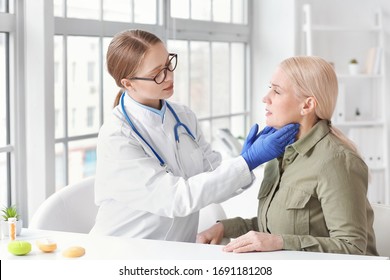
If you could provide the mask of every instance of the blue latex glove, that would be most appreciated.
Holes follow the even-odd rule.
[[[276,129],[272,127],[266,126],[259,134],[258,131],[258,124],[256,124],[251,127],[250,131],[247,136],[243,145],[242,152],[241,150],[241,155],[247,151],[251,146],[254,142],[256,140],[260,137],[262,138],[265,137],[263,138],[267,137],[271,132],[271,134],[276,131]]]
[[[263,163],[273,159],[282,155],[284,152],[286,146],[293,143],[298,132],[299,128],[299,124],[289,124],[278,130],[270,128],[265,129],[258,135],[250,137],[255,140],[252,143],[242,155],[251,171]],[[249,140],[247,146],[252,142]]]

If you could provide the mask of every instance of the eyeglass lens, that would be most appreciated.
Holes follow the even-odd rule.
[[[172,55],[172,56],[169,60],[167,65],[156,75],[154,79],[157,84],[161,84],[166,79],[167,71],[168,70],[172,73],[175,69],[177,65],[177,55]]]

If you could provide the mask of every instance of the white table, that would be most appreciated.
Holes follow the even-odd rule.
[[[378,260],[389,259],[385,257],[375,257],[355,255],[320,253],[289,251],[263,252],[237,254],[222,252],[222,245],[209,245],[189,243],[164,241],[115,237],[106,236],[104,237],[85,234],[51,231],[35,230],[23,228],[21,235],[16,239],[29,241],[32,245],[32,251],[28,254],[24,256],[15,256],[9,253],[7,249],[8,239],[4,239],[0,241],[0,260],[16,260],[14,259],[27,260],[63,260],[62,251],[71,246],[81,246],[85,248],[86,254],[79,259],[94,260]],[[42,238],[49,238],[57,242],[57,250],[52,253],[44,253],[39,250],[36,245],[36,241]]]

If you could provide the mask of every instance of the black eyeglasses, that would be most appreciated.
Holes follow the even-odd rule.
[[[129,80],[138,80],[153,81],[157,84],[160,84],[164,82],[166,78],[167,74],[167,70],[171,72],[173,72],[175,69],[177,65],[177,54],[173,53],[169,53],[168,59],[169,58],[168,62],[165,66],[165,67],[160,70],[154,78],[150,78],[136,77],[129,78]]]

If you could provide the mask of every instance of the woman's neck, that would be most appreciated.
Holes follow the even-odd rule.
[[[315,116],[306,116],[299,122],[300,126],[299,131],[296,138],[297,140],[301,138],[309,132],[312,128],[319,120],[319,118],[318,117],[314,115]]]

